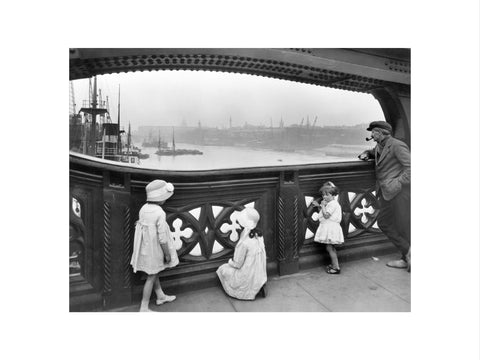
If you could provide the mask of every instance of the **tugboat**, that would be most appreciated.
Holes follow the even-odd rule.
[[[121,150],[121,154],[122,158],[127,157],[131,160],[128,161],[131,162],[133,156],[138,159],[146,159],[149,158],[150,154],[142,154],[140,149],[137,147],[132,145],[131,138],[131,126],[129,122],[127,137],[127,145],[126,143],[127,150],[125,151]],[[140,163],[139,160],[137,160],[138,165]],[[121,160],[119,161],[123,161],[125,160]]]
[[[135,146],[133,146],[132,149],[132,154],[136,155],[140,159],[147,159],[151,156],[149,154],[145,154],[141,153],[141,149]]]

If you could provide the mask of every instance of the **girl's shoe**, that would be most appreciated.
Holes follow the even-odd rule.
[[[408,266],[407,262],[405,260],[401,259],[397,260],[388,261],[386,265],[389,267],[401,269],[406,269]]]
[[[167,295],[165,295],[165,297],[161,299],[157,299],[156,301],[156,305],[161,305],[170,302],[174,301],[176,298],[176,296],[172,295],[171,296]]]
[[[326,272],[329,274],[340,274],[341,270],[339,269],[334,268],[330,266],[331,267],[328,267]]]

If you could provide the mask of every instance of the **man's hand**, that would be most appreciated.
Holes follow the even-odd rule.
[[[367,152],[365,152],[367,151],[363,152],[359,155],[358,156],[359,159],[365,161],[369,159],[369,156]]]

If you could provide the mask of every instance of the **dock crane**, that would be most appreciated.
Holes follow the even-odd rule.
[[[75,115],[76,112],[75,107],[76,109],[75,99],[74,88],[73,83],[74,82],[70,81],[70,115]]]

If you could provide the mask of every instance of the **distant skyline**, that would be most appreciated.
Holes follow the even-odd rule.
[[[377,120],[384,120],[384,116],[378,101],[371,95],[270,78],[242,74],[195,71],[158,71],[154,72],[127,73],[97,76],[97,88],[102,89],[102,99],[109,98],[110,115],[113,122],[117,122],[118,88],[120,84],[121,100],[121,122],[124,127],[130,122],[134,131],[140,126],[172,125],[179,126],[184,122],[188,126],[197,126],[199,120],[203,126],[216,127],[230,127],[230,116],[233,126],[241,126],[245,124],[270,126],[271,120],[276,127],[282,118],[285,126],[300,123],[303,117],[305,125],[308,116],[311,124],[317,116],[316,126],[345,125],[350,126]],[[80,110],[83,100],[88,100],[89,79],[73,80],[76,108],[76,112]]]

